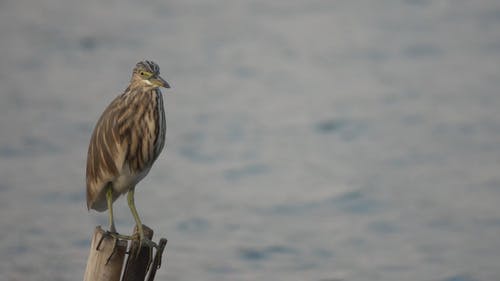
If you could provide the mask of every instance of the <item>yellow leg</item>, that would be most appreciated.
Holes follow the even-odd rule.
[[[138,229],[139,235],[139,243],[140,247],[144,239],[144,235],[142,223],[137,212],[134,201],[134,197],[135,187],[130,189],[127,195],[127,199],[129,207],[134,218]]]
[[[113,233],[117,233],[116,230],[114,222],[113,213],[113,209],[112,205],[113,201],[112,196],[113,191],[111,183],[108,183],[106,187],[106,196],[107,204],[109,212],[109,223],[110,227],[109,228],[109,232]]]
[[[139,251],[137,253],[139,252],[144,242],[149,248],[158,247],[156,243],[145,237],[142,223],[135,207],[134,199],[134,195],[135,187],[130,189],[127,195],[127,199],[129,207],[134,218],[136,223],[139,235],[139,248],[138,246]]]

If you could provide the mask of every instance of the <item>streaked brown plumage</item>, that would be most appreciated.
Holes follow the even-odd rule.
[[[130,83],[124,93],[113,100],[105,110],[96,124],[91,138],[88,152],[86,176],[87,190],[87,207],[101,212],[109,209],[110,215],[110,232],[116,232],[113,219],[112,204],[120,195],[129,192],[128,200],[129,206],[138,226],[142,233],[142,225],[137,214],[133,200],[134,189],[137,183],[145,177],[164,147],[166,127],[162,95],[158,87],[170,88],[169,84],[159,76],[159,67],[152,61],[141,61],[135,66]],[[140,233],[142,240],[144,234]]]

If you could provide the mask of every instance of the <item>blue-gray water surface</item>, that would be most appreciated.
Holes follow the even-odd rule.
[[[144,223],[168,240],[166,264],[159,271],[156,280],[265,280],[362,281],[366,280],[473,281],[500,280],[500,2],[492,0],[275,1],[119,1],[0,0],[0,280],[82,280],[94,226],[107,224],[107,214],[86,210],[84,177],[87,146],[93,126],[106,105],[127,86],[133,65],[141,59],[154,59],[173,88],[164,92],[167,115],[167,147],[149,174],[136,188],[136,204]],[[115,203],[116,222],[119,232],[130,233],[134,223],[123,197]]]

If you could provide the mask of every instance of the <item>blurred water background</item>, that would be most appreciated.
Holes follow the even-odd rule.
[[[159,270],[157,280],[387,280],[472,281],[500,280],[500,2],[495,0],[271,1],[126,1],[0,0],[0,279],[9,281],[34,280],[82,280],[92,232],[97,224],[107,225],[107,214],[86,211],[84,177],[87,146],[95,122],[108,103],[125,89],[135,62],[146,58],[156,61],[173,88],[164,92],[167,112],[167,148],[149,174],[137,187],[136,202],[144,223],[155,229],[156,235],[168,238],[166,267]],[[128,234],[134,222],[122,197],[115,205],[118,231]]]

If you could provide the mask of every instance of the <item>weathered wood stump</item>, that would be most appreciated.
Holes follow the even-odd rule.
[[[167,242],[164,238],[160,239],[155,255],[153,255],[153,249],[144,244],[139,250],[139,241],[135,240],[131,241],[123,273],[122,272],[128,241],[121,239],[116,239],[108,235],[99,225],[95,230],[93,235],[90,252],[84,277],[84,281],[145,281],[149,270],[148,281],[153,281],[157,270],[161,264],[161,258]],[[153,230],[143,224],[145,237],[151,240],[153,236]],[[138,236],[137,233],[137,226],[134,229],[134,235]]]

